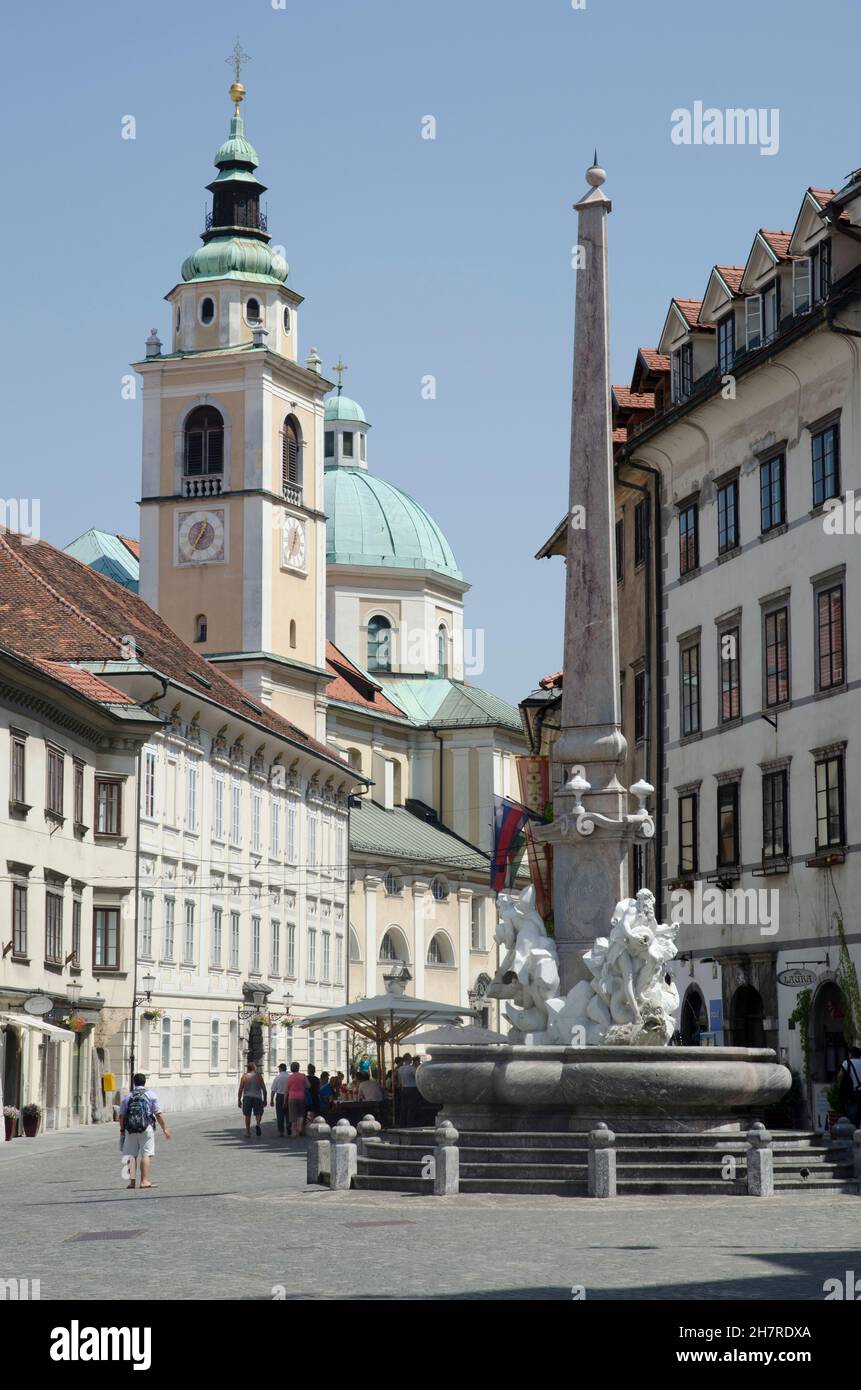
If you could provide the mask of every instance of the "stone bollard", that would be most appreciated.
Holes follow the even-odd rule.
[[[435,1132],[436,1145],[434,1151],[434,1195],[456,1195],[459,1191],[459,1167],[458,1132],[449,1121],[445,1120],[437,1128]]]
[[[321,1117],[307,1126],[306,1131],[307,1144],[306,1161],[306,1182],[310,1185],[317,1185],[323,1178],[328,1178],[330,1170],[330,1126]]]
[[[831,1141],[833,1145],[841,1145],[851,1146],[853,1143],[855,1128],[851,1120],[845,1117],[841,1117],[833,1127],[830,1132]]]
[[[747,1169],[747,1195],[761,1197],[772,1197],[774,1193],[773,1137],[758,1120],[747,1133],[746,1138],[748,1144]]]
[[[369,1114],[359,1121],[357,1128],[357,1152],[360,1157],[369,1157],[373,1155],[373,1145],[381,1143],[380,1134],[382,1126],[379,1121]]]
[[[349,1191],[357,1169],[357,1152],[355,1143],[356,1129],[343,1117],[337,1123],[331,1135],[330,1150],[330,1174],[329,1181],[330,1189],[336,1191]]]
[[[588,1197],[607,1198],[617,1196],[615,1135],[603,1121],[588,1136],[589,1151],[588,1156]]]

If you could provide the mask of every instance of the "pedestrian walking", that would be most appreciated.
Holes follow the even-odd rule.
[[[396,1080],[401,1099],[401,1122],[404,1127],[413,1127],[417,1123],[419,1103],[419,1095],[416,1079],[416,1071],[410,1054],[404,1054],[402,1064],[397,1072]]]
[[[840,1085],[842,1107],[846,1115],[856,1127],[861,1126],[861,1047],[852,1045],[849,1050],[849,1057],[842,1063],[838,1074]]]
[[[292,1137],[301,1137],[304,1131],[304,1126],[306,1110],[306,1076],[300,1069],[299,1061],[292,1061],[287,1083],[288,1116]]]
[[[313,1119],[321,1113],[320,1106],[320,1079],[316,1073],[316,1067],[312,1062],[307,1065],[306,1082],[306,1103],[307,1119]]]
[[[262,1134],[261,1121],[266,1102],[266,1083],[253,1060],[249,1060],[246,1071],[239,1082],[238,1104],[244,1115],[246,1137],[250,1137],[250,1127],[252,1114],[255,1118],[256,1133],[259,1138]]]
[[[287,1067],[285,1063],[281,1063],[277,1074],[272,1083],[270,1098],[270,1105],[274,1105],[275,1109],[278,1134],[283,1136],[285,1132],[286,1108],[287,1098],[286,1094],[288,1078]]]
[[[150,1165],[155,1151],[155,1124],[159,1124],[166,1139],[171,1139],[158,1094],[146,1087],[146,1075],[138,1072],[133,1077],[133,1089],[121,1100],[119,1114],[121,1151],[127,1163],[127,1169],[130,1180],[126,1186],[130,1189],[135,1189],[138,1160],[140,1167],[140,1189],[148,1189],[158,1186],[149,1180]]]

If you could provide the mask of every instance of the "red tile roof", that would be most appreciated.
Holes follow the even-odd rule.
[[[118,535],[118,539],[122,542],[134,557],[136,559],[140,560],[140,545],[139,540]]]
[[[648,392],[633,392],[628,386],[614,385],[611,389],[617,405],[621,409],[642,410],[649,411],[653,410],[655,402],[654,393]]]
[[[563,683],[563,673],[561,671],[553,675],[542,678],[539,682],[539,687],[543,689],[548,689],[561,688]]]
[[[715,267],[727,285],[731,292],[735,295],[739,294],[741,281],[745,268],[742,266],[719,265]]]
[[[612,444],[624,444],[627,442],[628,434],[627,428],[621,427],[613,428],[612,435]]]
[[[767,243],[777,257],[784,260],[790,259],[788,251],[792,233],[783,231],[768,231],[761,228],[760,235]]]
[[[352,704],[365,710],[392,715],[407,720],[405,713],[384,695],[381,687],[352,663],[348,657],[330,641],[326,642],[326,666],[333,678],[326,688],[326,695],[330,699]]]
[[[650,372],[659,373],[669,373],[671,368],[670,358],[669,355],[659,353],[655,348],[641,348],[639,350],[639,354],[643,359]]]
[[[832,188],[828,189],[817,188],[810,186],[808,190],[823,209],[829,203],[836,194],[837,190]]]
[[[212,700],[234,714],[331,761],[338,761],[337,754],[267,707],[249,700],[237,684],[183,642],[140,597],[44,541],[33,544],[18,534],[0,534],[0,641],[30,661],[36,658],[60,663],[123,659],[123,637],[133,638],[141,664],[192,690],[198,698]],[[196,675],[207,685],[198,689]]]
[[[73,666],[66,662],[53,661],[31,656],[29,660],[30,664],[44,671],[55,679],[72,688],[89,699],[101,704],[110,704],[135,705],[135,700],[125,692],[120,691],[89,671]]]
[[[674,296],[672,301],[678,308],[688,323],[692,327],[705,327],[705,325],[699,324],[698,320],[700,311],[702,304],[702,300],[682,299]]]

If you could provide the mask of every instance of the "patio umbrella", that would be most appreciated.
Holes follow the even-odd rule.
[[[459,1046],[497,1044],[507,1044],[510,1040],[506,1035],[478,1026],[459,1027],[453,1024],[408,1036],[404,1041],[411,1045],[419,1046],[430,1045],[454,1045]]]

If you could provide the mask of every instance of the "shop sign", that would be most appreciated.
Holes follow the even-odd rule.
[[[779,972],[776,977],[779,984],[789,987],[797,988],[808,987],[816,984],[818,978],[815,972],[801,968],[791,968]]]

